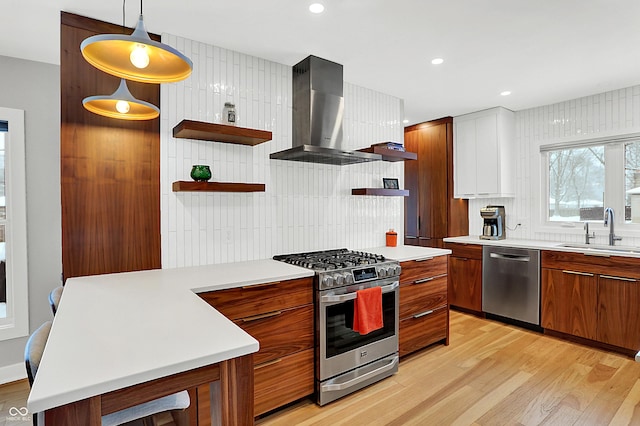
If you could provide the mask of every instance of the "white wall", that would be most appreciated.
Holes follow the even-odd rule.
[[[26,178],[29,316],[30,331],[34,330],[45,321],[53,319],[48,303],[48,293],[61,283],[62,262],[61,245],[60,164],[60,82],[59,66],[37,62],[0,56],[0,106],[25,110]],[[0,341],[0,383],[26,376],[23,354],[27,337]]]
[[[269,154],[292,147],[291,67],[218,47],[165,34],[162,41],[185,53],[194,63],[194,72],[186,81],[161,86],[161,223],[163,268],[228,262],[268,258],[276,254],[346,247],[351,249],[381,246],[385,244],[385,233],[390,227],[403,234],[403,197],[351,196],[351,188],[382,187],[382,177],[397,177],[403,185],[403,163],[378,162],[341,166],[304,163],[269,159]],[[346,149],[357,149],[384,141],[403,141],[403,102],[397,98],[345,83],[345,115],[344,128]],[[184,118],[219,123],[225,101],[235,102],[239,126],[273,131],[273,140],[254,147],[174,138],[171,129]],[[259,183],[267,184],[265,193],[211,193],[171,192],[171,182],[178,180],[191,180],[189,174],[192,164],[207,164],[211,166],[213,181]]]
[[[499,199],[477,199],[469,201],[469,231],[471,235],[478,235],[481,231],[482,222],[479,212],[480,207],[490,204],[504,205],[507,213],[507,226],[513,228],[518,222],[524,225],[513,231],[507,230],[507,237],[553,241],[584,242],[583,228],[558,232],[536,229],[535,223],[540,210],[539,201],[539,146],[558,142],[634,133],[640,131],[640,86],[632,87],[516,112],[516,136],[515,145],[516,177],[516,197]],[[591,227],[597,229],[596,243],[607,243],[607,231],[598,227]],[[626,235],[622,245],[640,245],[640,238]],[[624,231],[616,229],[616,234],[625,236]]]

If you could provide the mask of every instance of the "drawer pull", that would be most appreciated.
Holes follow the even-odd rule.
[[[277,282],[272,282],[260,284],[250,285],[242,286],[242,289],[250,289],[261,288],[270,286],[281,283],[279,282],[281,281],[275,281]]]
[[[432,260],[435,258],[433,256],[427,257],[426,257],[413,260],[416,262],[421,262],[431,260]]]
[[[249,317],[241,318],[241,321],[245,322],[249,322],[258,320],[266,318],[274,317],[279,315],[283,312],[281,311],[272,311],[274,312],[270,312],[263,314],[257,315]]]
[[[622,277],[618,277],[606,275],[600,275],[600,277],[608,279],[616,280],[620,281],[633,282],[637,282],[637,280],[635,279]]]
[[[282,360],[282,358],[277,358],[277,359],[265,362],[254,366],[254,370],[260,369],[266,367],[280,363]]]
[[[435,311],[433,310],[429,310],[418,314],[416,314],[412,317],[415,319],[421,318],[422,317],[433,313]]]
[[[592,277],[595,275],[591,273],[580,272],[576,271],[564,270],[561,272],[568,274],[586,276]]]
[[[604,257],[609,258],[610,256],[611,255],[606,253],[590,252],[586,252],[582,254],[585,256],[591,256]]]
[[[436,279],[441,278],[446,276],[446,274],[443,274],[439,275],[427,278],[416,280],[412,283],[415,284],[420,284],[428,282]]]

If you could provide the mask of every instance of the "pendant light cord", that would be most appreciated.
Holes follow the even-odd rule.
[[[123,33],[124,33],[126,28],[125,23],[125,6],[126,0],[123,0],[122,13],[123,18],[122,19],[122,25]]]

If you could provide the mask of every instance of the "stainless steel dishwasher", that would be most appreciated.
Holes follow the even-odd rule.
[[[483,246],[482,291],[482,308],[484,312],[519,321],[540,326],[540,271],[539,250],[494,246]]]

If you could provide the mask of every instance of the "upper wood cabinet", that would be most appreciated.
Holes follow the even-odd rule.
[[[502,107],[498,107],[456,117],[453,119],[454,127],[454,197],[459,198],[484,197],[514,197],[513,179],[514,175],[514,162],[512,146],[515,142],[515,117],[513,112]]]
[[[442,239],[449,236],[468,235],[468,205],[466,200],[457,200],[453,198],[453,120],[450,116],[441,119],[419,124],[405,128],[405,150],[417,153],[417,161],[405,161],[405,189],[409,191],[409,196],[405,198],[405,244],[435,247],[443,247]]]

